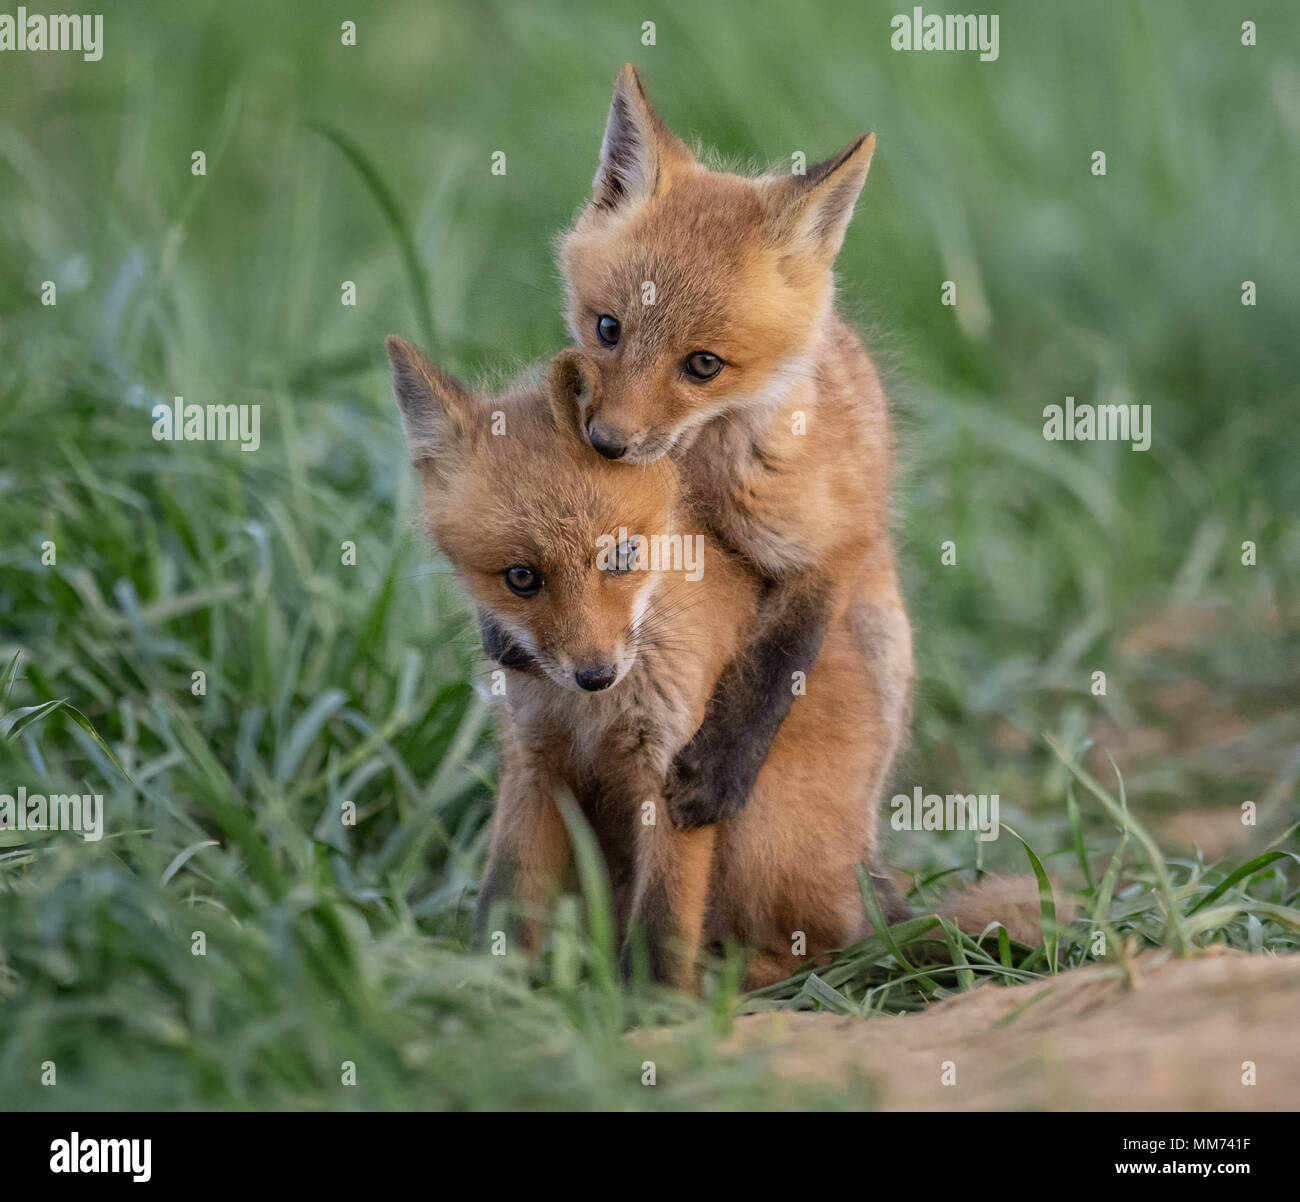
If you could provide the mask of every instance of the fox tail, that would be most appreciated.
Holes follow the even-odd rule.
[[[1013,876],[988,876],[945,897],[935,908],[936,913],[953,922],[966,934],[979,938],[994,923],[1003,926],[1012,940],[1034,947],[1043,943],[1042,916],[1039,886],[1035,877],[1027,875]],[[1076,908],[1055,890],[1056,922],[1065,923],[1074,919]]]

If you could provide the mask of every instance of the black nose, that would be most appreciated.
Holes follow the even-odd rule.
[[[608,687],[614,682],[616,675],[616,669],[613,665],[602,664],[580,668],[575,671],[575,679],[581,689],[588,691],[599,691]]]
[[[587,431],[590,443],[601,455],[612,460],[621,459],[627,450],[627,445],[618,433],[604,426],[599,422],[594,420],[588,424]]]

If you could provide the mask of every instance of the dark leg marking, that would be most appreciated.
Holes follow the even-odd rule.
[[[713,823],[743,807],[793,701],[793,673],[810,672],[818,656],[827,627],[826,590],[824,583],[804,576],[771,583],[760,604],[760,634],[722,673],[712,696],[703,725],[676,757],[669,774],[666,792],[671,818],[678,827],[699,827]]]

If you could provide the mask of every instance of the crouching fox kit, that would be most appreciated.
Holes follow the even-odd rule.
[[[664,797],[671,764],[700,726],[727,666],[742,652],[763,601],[764,586],[747,561],[699,523],[677,467],[666,459],[641,468],[618,463],[593,451],[582,418],[603,402],[603,374],[587,356],[572,348],[486,403],[399,338],[389,338],[388,349],[411,457],[421,473],[427,526],[475,602],[523,655],[506,670],[502,774],[478,915],[505,897],[526,907],[540,905],[570,867],[572,848],[555,794],[565,788],[575,797],[602,847],[621,927],[647,945],[654,978],[689,988],[700,943],[731,939],[756,951],[747,982],[752,987],[784,977],[828,949],[848,944],[866,932],[855,865],[874,862],[877,787],[891,743],[880,684],[863,667],[852,607],[843,600],[827,605],[823,642],[804,695],[781,725],[745,806],[717,822],[695,826],[671,822]],[[644,560],[645,539],[661,533],[702,540],[699,570]]]
[[[615,84],[590,201],[560,243],[570,335],[598,364],[604,387],[582,403],[579,419],[588,441],[604,456],[637,464],[675,462],[694,516],[721,545],[738,552],[765,583],[751,636],[719,680],[707,721],[673,762],[668,787],[671,812],[684,825],[709,823],[744,806],[772,741],[788,713],[827,702],[794,686],[813,669],[824,634],[835,627],[856,651],[855,670],[871,677],[875,708],[858,736],[878,740],[870,755],[878,786],[907,731],[913,670],[910,632],[889,533],[889,490],[894,451],[888,405],[875,368],[861,341],[835,312],[832,269],[873,156],[873,134],[803,172],[748,177],[707,169],[651,108],[635,69],[626,65]]]

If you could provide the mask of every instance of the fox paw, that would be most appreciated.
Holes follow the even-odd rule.
[[[696,828],[710,825],[740,810],[747,800],[753,781],[746,775],[740,775],[717,760],[695,756],[689,746],[675,760],[665,788],[665,800],[673,825],[680,829]],[[722,767],[722,771],[709,770],[714,767]]]

